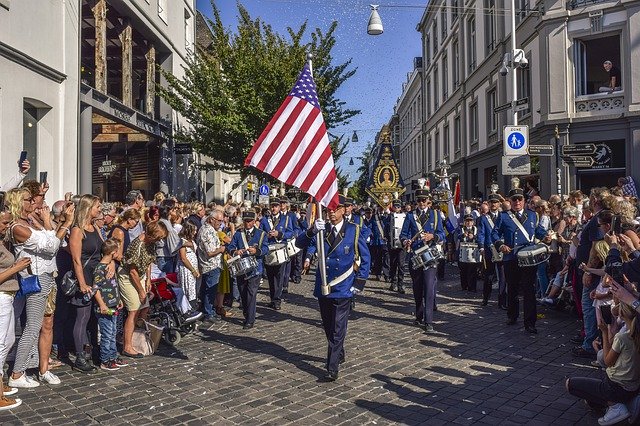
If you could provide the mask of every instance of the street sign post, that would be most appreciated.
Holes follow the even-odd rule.
[[[574,155],[570,156],[566,156],[562,159],[569,165],[579,168],[586,168],[591,167],[595,164],[595,159],[588,155]]]
[[[525,154],[526,155],[514,156],[502,156],[502,175],[526,175],[531,174],[530,156]]]
[[[594,154],[597,148],[595,144],[589,144],[565,145],[563,145],[561,151],[563,156],[583,155],[587,155]]]
[[[258,203],[262,205],[269,205],[269,196],[267,195],[259,195]]]
[[[527,125],[520,126],[504,126],[503,131],[503,136],[504,156],[518,156],[527,155],[529,130]]]
[[[553,157],[555,154],[553,145],[529,145],[528,150],[529,155],[534,155],[544,157]]]
[[[507,103],[494,108],[494,113],[497,113],[511,109],[512,106],[511,103]]]
[[[513,111],[516,112],[525,110],[529,108],[529,99],[528,97],[524,97],[515,101],[513,107]]]

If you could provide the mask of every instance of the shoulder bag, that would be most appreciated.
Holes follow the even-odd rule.
[[[79,286],[77,278],[72,267],[72,269],[66,272],[62,279],[60,290],[65,297],[71,297],[75,295],[79,290]],[[89,262],[93,257],[97,251],[97,248],[92,254],[85,262],[82,268],[84,270]]]

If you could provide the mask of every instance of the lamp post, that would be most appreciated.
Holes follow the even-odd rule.
[[[511,75],[512,83],[512,97],[513,125],[517,125],[518,123],[517,111],[515,111],[515,106],[518,99],[517,94],[517,76],[515,70],[516,41],[516,29],[515,14],[516,16],[515,7],[515,0],[511,0],[511,65],[512,77]]]

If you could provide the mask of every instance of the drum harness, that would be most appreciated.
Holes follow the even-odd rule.
[[[351,223],[356,226],[356,231],[354,243],[354,263],[344,272],[340,275],[329,282],[327,286],[332,287],[347,279],[353,272],[357,272],[361,263],[361,260],[359,254],[358,242],[360,233],[360,226],[352,222],[345,222],[346,223]]]
[[[251,247],[248,243],[244,230],[241,231],[241,235],[245,248],[246,249],[247,249]],[[266,233],[262,232],[257,246],[256,247],[256,248],[261,247],[262,243],[265,234]]]
[[[534,240],[535,232],[535,230],[533,235],[529,235],[529,234],[525,229],[519,219],[514,215],[512,211],[507,212],[509,216],[513,221],[526,238],[529,240],[529,245],[533,244]],[[520,246],[518,250],[522,248],[528,246],[526,245],[522,245],[524,246]],[[516,247],[514,247],[514,254],[517,254]],[[536,212],[536,218],[538,218],[538,214]],[[537,226],[537,221],[536,223],[536,228]]]
[[[415,212],[414,215],[415,222],[420,224],[419,231],[410,239],[411,243],[413,243],[421,234],[425,232],[424,229],[425,224],[427,224],[430,217],[430,213],[432,209],[428,209],[427,212],[428,217],[425,223],[420,222],[419,218],[416,217]],[[434,236],[435,236],[435,232],[437,228],[438,220],[438,214],[434,214],[434,224],[433,228],[434,232]],[[411,245],[409,245],[407,252],[408,254],[411,250]],[[428,243],[431,247],[434,243]],[[433,241],[436,239],[432,240]]]

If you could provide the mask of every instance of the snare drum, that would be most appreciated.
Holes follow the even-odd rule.
[[[416,269],[430,267],[435,267],[438,261],[444,258],[444,254],[440,245],[436,245],[432,246],[424,246],[416,250],[411,260],[413,269]]]
[[[520,267],[528,267],[537,265],[549,259],[549,247],[546,245],[541,243],[533,245],[526,246],[518,250],[516,254],[518,265]]]
[[[295,238],[287,242],[287,251],[288,257],[292,257],[294,256],[302,250],[300,248],[296,246],[296,240]]]
[[[257,270],[258,265],[255,256],[250,256],[242,257],[236,256],[227,260],[228,267],[231,275],[235,277],[236,276],[253,275]]]
[[[289,258],[287,251],[287,244],[273,244],[268,246],[269,252],[265,257],[265,264],[271,266],[280,265],[286,262]]]
[[[482,263],[482,255],[478,246],[477,243],[460,242],[459,261],[465,263]]]

